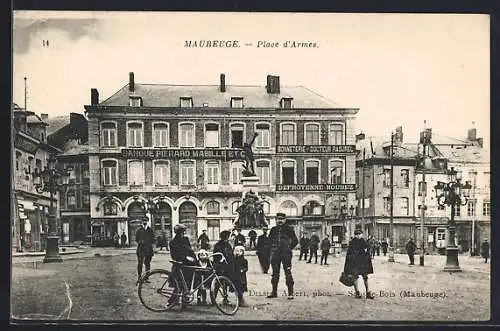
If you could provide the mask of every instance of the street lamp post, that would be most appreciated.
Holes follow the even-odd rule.
[[[59,238],[57,234],[56,213],[54,206],[54,195],[63,188],[67,187],[69,180],[69,172],[65,169],[60,169],[56,168],[56,162],[55,158],[49,157],[48,164],[42,172],[37,167],[33,175],[34,187],[38,193],[49,192],[50,194],[50,199],[48,225],[48,230],[46,252],[43,263],[61,262],[63,261],[59,253],[59,248],[58,244]]]
[[[452,272],[458,272],[462,271],[459,266],[458,255],[458,248],[455,242],[455,233],[456,229],[455,218],[455,206],[466,205],[468,200],[471,187],[471,183],[467,182],[465,184],[461,183],[461,177],[453,167],[446,172],[449,177],[449,183],[439,182],[434,186],[438,204],[443,207],[447,205],[451,207],[451,216],[448,225],[448,241],[446,249],[446,264],[443,271]]]

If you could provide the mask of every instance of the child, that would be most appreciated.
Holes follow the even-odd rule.
[[[207,251],[203,249],[201,249],[197,254],[199,266],[204,267],[204,268],[208,267],[209,257],[209,255]],[[198,289],[197,294],[197,304],[200,305],[205,305],[207,304],[206,300],[207,296],[205,285],[203,285]],[[201,282],[205,281],[203,273],[198,277],[200,277],[199,281]]]
[[[246,306],[245,302],[243,298],[243,293],[247,291],[247,280],[246,273],[248,270],[248,261],[244,256],[245,250],[243,246],[236,246],[234,249],[234,281],[236,288],[238,292],[238,297],[240,302],[240,306]]]

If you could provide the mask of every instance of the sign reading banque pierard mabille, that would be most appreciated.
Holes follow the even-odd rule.
[[[233,160],[244,160],[245,154],[243,150],[239,149],[122,149],[121,154],[123,158],[144,159],[210,159]]]
[[[320,191],[341,192],[356,192],[356,184],[276,184],[276,191]]]
[[[356,152],[355,145],[276,145],[276,153],[294,153],[317,154],[331,153],[340,154],[352,154]]]

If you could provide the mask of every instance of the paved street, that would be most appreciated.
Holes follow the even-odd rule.
[[[463,256],[459,257],[463,273],[450,274],[441,271],[445,256],[426,256],[426,267],[409,266],[406,255],[396,255],[396,263],[388,263],[386,257],[375,257],[374,264],[375,274],[370,277],[370,284],[376,296],[375,300],[355,299],[349,291],[353,290],[344,286],[337,281],[345,258],[330,256],[328,266],[308,264],[294,256],[293,265],[296,296],[294,300],[288,300],[284,295],[272,300],[265,297],[270,288],[270,275],[261,274],[255,255],[248,256],[250,269],[247,275],[249,291],[246,295],[249,307],[242,307],[235,316],[224,316],[214,307],[192,306],[181,312],[176,309],[165,313],[150,312],[139,303],[135,285],[136,275],[136,258],[134,250],[88,249],[86,253],[63,256],[65,261],[60,264],[32,263],[44,257],[14,257],[12,272],[12,315],[16,318],[99,320],[331,320],[360,321],[364,320],[437,321],[459,321],[488,320],[490,313],[490,263],[486,264],[480,259]],[[163,252],[155,255],[152,262],[153,268],[169,266],[169,254]],[[403,291],[409,291],[417,296],[424,292],[427,297],[402,297]],[[285,288],[283,277],[278,288],[282,295]],[[97,251],[101,256],[95,257]]]

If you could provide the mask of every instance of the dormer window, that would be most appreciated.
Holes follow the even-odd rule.
[[[180,100],[180,107],[184,108],[188,108],[193,107],[193,102],[191,97],[181,97]]]
[[[289,97],[285,97],[281,99],[281,108],[288,109],[292,108],[292,104],[293,98]]]
[[[132,107],[141,107],[142,105],[142,98],[139,96],[130,96],[129,101],[129,105]]]
[[[243,108],[243,98],[241,97],[232,97],[231,100],[231,108]]]

